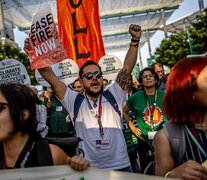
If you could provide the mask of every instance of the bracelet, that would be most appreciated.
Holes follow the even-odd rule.
[[[169,171],[165,174],[164,178],[167,178],[172,172],[173,171]]]
[[[139,39],[137,40],[132,38],[131,41],[132,42],[138,42],[138,44],[140,40]]]
[[[136,42],[132,42],[131,41],[130,46],[134,46],[132,47],[138,48],[139,44],[139,42],[134,43]]]

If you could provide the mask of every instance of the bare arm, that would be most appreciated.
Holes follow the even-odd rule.
[[[128,78],[132,71],[136,63],[137,59],[138,46],[135,46],[139,44],[135,42],[131,42],[130,46],[124,61],[124,65],[122,69],[119,73],[116,80],[120,87],[124,90],[128,89]],[[134,40],[140,40],[141,34],[141,28],[140,26],[131,24],[129,28],[129,32]]]
[[[64,97],[65,93],[67,89],[67,87],[63,82],[58,79],[54,73],[51,68],[47,67],[39,69],[38,70],[42,76],[51,86],[55,93],[55,94],[58,98],[58,99],[62,100]]]
[[[58,79],[54,73],[49,67],[45,67],[45,68],[38,69],[38,70],[42,76],[51,86],[57,97],[61,100],[63,99],[66,91],[67,87],[63,82]],[[27,38],[24,43],[24,50],[27,54],[28,53],[28,49],[31,49],[30,42],[29,43],[29,38]]]
[[[54,165],[64,165],[69,164],[74,170],[81,171],[87,169],[90,165],[89,161],[88,161],[85,159],[79,156],[73,156],[72,158],[68,157],[66,153],[61,149],[57,146],[52,144],[49,144],[51,151],[53,162]]]
[[[175,178],[177,178],[187,180],[193,180],[195,179],[200,180],[207,179],[207,168],[204,167],[200,164],[194,161],[190,160],[175,168],[174,161],[171,155],[170,145],[168,140],[163,129],[162,128],[157,135],[155,143],[155,175],[161,176],[165,176],[167,172],[171,171],[171,172],[168,177]]]
[[[156,137],[155,146],[155,165],[156,163],[155,170],[155,175],[162,176],[164,176],[166,173],[174,168],[174,161],[171,155],[170,146],[169,142],[167,138],[163,129],[159,131]]]
[[[130,118],[128,114],[129,110],[130,110],[128,106],[126,105],[128,104],[126,104],[123,109],[123,117],[124,119],[127,123],[134,134],[138,137],[141,135],[141,130],[139,128],[135,127]]]

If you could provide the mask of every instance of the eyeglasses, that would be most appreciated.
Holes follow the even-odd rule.
[[[147,79],[149,77],[150,78],[154,76],[154,74],[147,74],[149,75],[145,75],[144,74],[143,79]]]
[[[92,79],[92,78],[94,74],[96,78],[100,78],[102,76],[102,72],[101,71],[97,71],[93,73],[89,72],[82,76],[82,78],[85,77],[89,80]]]
[[[8,105],[8,103],[6,103],[0,102],[0,113],[3,109],[4,105]]]

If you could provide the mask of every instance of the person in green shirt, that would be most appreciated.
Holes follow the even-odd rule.
[[[125,120],[134,134],[138,137],[138,148],[140,160],[141,168],[141,173],[146,173],[150,174],[153,172],[144,172],[149,163],[153,160],[154,156],[151,156],[153,153],[152,141],[156,132],[162,128],[162,124],[167,120],[163,115],[163,113],[161,109],[162,105],[162,101],[164,96],[164,91],[158,90],[158,85],[157,83],[159,79],[158,75],[153,70],[149,68],[145,68],[140,72],[139,77],[139,82],[142,87],[142,91],[139,91],[130,96],[125,105],[123,109],[123,116]],[[130,110],[136,112],[137,126],[136,128],[129,117],[128,113]]]

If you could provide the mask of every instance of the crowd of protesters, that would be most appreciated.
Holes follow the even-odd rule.
[[[201,165],[207,158],[207,77],[207,55],[190,56],[179,61],[172,69],[170,73],[164,76],[162,64],[154,63],[140,72],[137,79],[130,75],[135,65],[141,33],[141,26],[131,24],[128,29],[132,39],[123,66],[114,82],[107,87],[109,81],[103,78],[101,67],[93,61],[88,61],[80,68],[79,77],[72,85],[68,86],[58,79],[49,67],[39,69],[40,74],[51,85],[51,91],[45,91],[42,95],[41,101],[38,97],[36,89],[13,83],[5,85],[0,85],[0,151],[1,169],[63,164],[67,163],[76,170],[83,170],[90,166],[96,168],[129,172],[135,172],[153,175],[186,179],[207,179],[207,169]],[[61,148],[48,142],[44,137],[68,138],[72,136],[82,139],[78,145],[81,153],[71,158]],[[179,152],[173,153],[176,148],[181,148],[183,152]],[[27,50],[30,46],[26,39],[25,44]],[[39,153],[43,160],[39,162]],[[175,137],[178,144],[174,143]],[[44,151],[47,155],[40,152]]]

